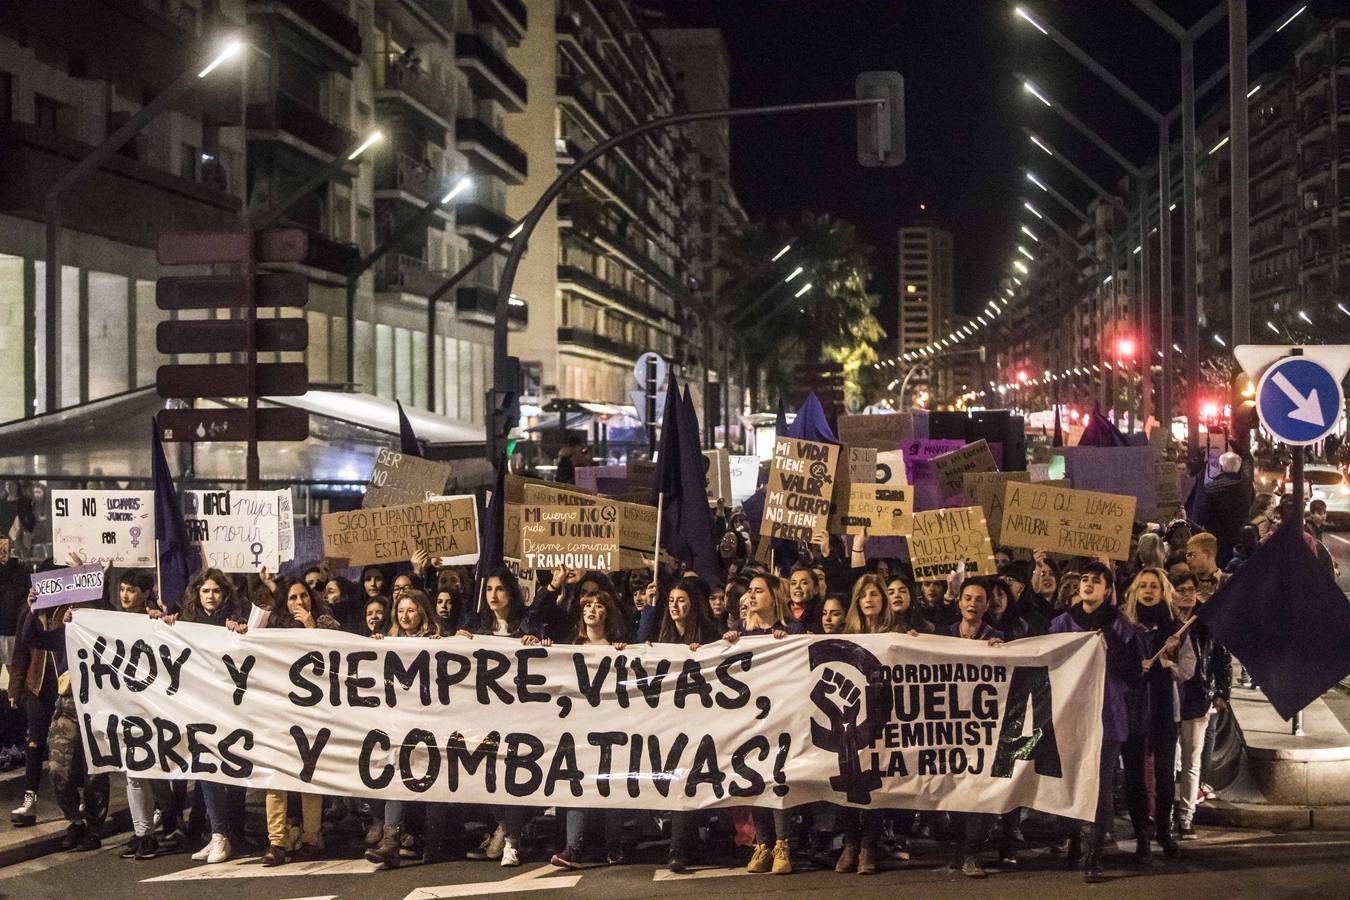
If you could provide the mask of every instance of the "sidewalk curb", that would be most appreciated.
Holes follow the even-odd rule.
[[[32,836],[0,848],[0,868],[6,867],[61,851],[61,843],[65,833],[65,823],[63,819],[29,828]],[[126,807],[116,810],[110,810],[103,829],[104,840],[111,836],[130,830],[131,826],[130,811]],[[55,830],[50,830],[53,825],[61,826]]]
[[[1200,805],[1196,810],[1195,819],[1200,824],[1225,827],[1277,831],[1338,831],[1350,828],[1350,805],[1303,806],[1250,803],[1239,803],[1217,800]]]

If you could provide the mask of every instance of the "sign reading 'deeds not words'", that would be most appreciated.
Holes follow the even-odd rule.
[[[31,586],[38,594],[31,607],[35,610],[69,604],[81,603],[100,600],[103,596],[105,571],[101,564],[96,563],[82,566],[56,569],[30,575]]]
[[[1129,556],[1136,501],[1134,497],[1073,489],[1037,483],[1024,484],[1010,483],[1006,489],[1001,541],[1004,546],[1044,550],[1071,556],[1103,556],[1113,560],[1126,560]]]
[[[959,449],[934,457],[931,462],[939,484],[945,497],[953,497],[961,494],[964,482],[963,477],[968,473],[996,472],[997,467],[986,440],[981,439]]]
[[[475,499],[468,496],[456,496],[448,500],[330,513],[321,518],[325,556],[346,566],[355,566],[407,561],[419,547],[433,558],[462,556],[478,552]]]
[[[1017,472],[974,472],[963,475],[962,492],[966,503],[981,507],[984,511],[992,542],[996,545],[1000,545],[1000,532],[1003,509],[1005,485],[1010,481],[1027,482],[1031,480],[1029,471],[1019,471]]]
[[[153,491],[113,490],[58,490],[52,490],[53,558],[64,561],[72,551],[85,563],[96,561],[122,567],[152,567],[156,565]]]
[[[983,509],[973,506],[924,511],[913,514],[913,532],[907,539],[916,582],[943,579],[952,574],[962,564],[968,576],[994,574],[997,570]]]
[[[424,502],[430,497],[442,494],[450,474],[451,465],[449,461],[429,460],[381,447],[378,452],[362,504],[363,508],[405,505]]]
[[[836,468],[839,458],[839,446],[788,437],[777,437],[775,443],[766,494],[761,530],[768,537],[810,542],[818,541],[828,524]]]
[[[275,574],[286,557],[281,554],[281,511],[278,491],[202,491],[191,490],[183,492],[184,515],[189,541],[201,546],[209,567],[228,573],[255,573],[264,567]]]

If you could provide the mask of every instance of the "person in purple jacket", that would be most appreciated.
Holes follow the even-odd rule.
[[[1122,743],[1128,738],[1127,692],[1142,676],[1144,654],[1138,627],[1120,615],[1115,603],[1115,579],[1112,570],[1100,561],[1091,560],[1081,570],[1077,602],[1051,622],[1050,633],[1100,632],[1106,643],[1106,674],[1103,697],[1103,742],[1100,755],[1099,784],[1095,819],[1070,843],[1069,860],[1072,865],[1081,853],[1081,841],[1087,845],[1082,858],[1085,883],[1097,883],[1105,880],[1101,867],[1104,838],[1113,818],[1113,795],[1116,764]]]

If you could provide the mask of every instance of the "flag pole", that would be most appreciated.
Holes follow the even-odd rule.
[[[653,564],[652,581],[655,586],[659,595],[660,588],[659,581],[659,560],[662,542],[662,526],[664,499],[664,492],[658,492],[657,509],[657,523]]]
[[[1193,612],[1192,616],[1171,636],[1180,638],[1187,632],[1193,623],[1197,620],[1197,616]],[[1147,661],[1150,666],[1158,660],[1164,651],[1165,647],[1161,649]]]

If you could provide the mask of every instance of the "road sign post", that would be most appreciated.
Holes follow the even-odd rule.
[[[157,393],[166,398],[238,397],[244,399],[245,409],[162,411],[156,420],[163,441],[242,441],[246,443],[246,485],[255,490],[260,481],[259,441],[304,440],[308,435],[308,414],[300,410],[258,409],[259,395],[299,396],[308,390],[307,369],[303,363],[258,363],[258,352],[304,352],[309,336],[305,319],[257,319],[258,305],[301,308],[307,300],[307,284],[303,276],[289,273],[257,273],[258,262],[300,262],[309,248],[306,234],[298,229],[253,230],[245,228],[221,232],[170,233],[159,236],[157,258],[162,265],[229,264],[236,272],[226,275],[168,275],[156,285],[156,305],[163,310],[229,309],[237,317],[226,319],[176,320],[159,323],[155,332],[158,351],[173,355],[216,353],[237,354],[242,361],[225,364],[174,364],[161,366],[157,373]]]
[[[1345,398],[1342,382],[1350,368],[1350,345],[1292,346],[1241,345],[1235,348],[1235,356],[1247,376],[1256,381],[1255,405],[1261,424],[1279,441],[1291,446],[1291,479],[1293,483],[1294,527],[1301,531],[1304,526],[1304,472],[1306,447],[1324,439],[1334,431],[1344,413]],[[1291,727],[1292,735],[1303,736],[1302,711],[1295,714]]]

